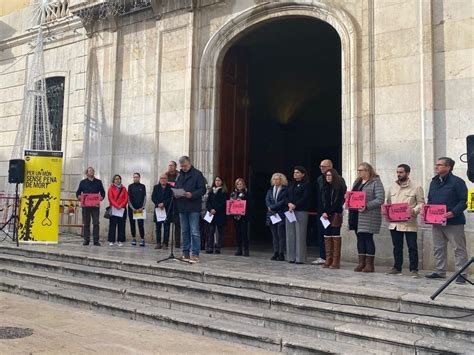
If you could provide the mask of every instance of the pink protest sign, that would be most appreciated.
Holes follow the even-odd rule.
[[[85,193],[81,194],[80,199],[81,206],[86,207],[96,207],[100,205],[100,201],[101,197],[99,193]]]
[[[424,204],[422,210],[421,216],[423,224],[446,224],[446,205],[440,205]]]
[[[386,204],[382,205],[382,210],[385,217],[388,222],[394,222],[407,221],[411,219],[411,217],[408,203],[398,203],[396,204]]]
[[[246,213],[246,200],[227,200],[226,203],[226,214],[229,215],[245,215]]]
[[[171,187],[175,187],[176,183],[175,182],[169,181],[168,183]]]
[[[366,193],[362,191],[347,191],[346,194],[346,208],[350,209],[354,209],[365,208],[366,202]]]

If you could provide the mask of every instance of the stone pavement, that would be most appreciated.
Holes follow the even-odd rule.
[[[11,327],[30,328],[34,331],[31,336],[18,339],[0,339],[0,354],[271,354],[271,352],[230,342],[183,332],[145,323],[95,313],[91,311],[80,310],[71,307],[0,292],[0,327]]]

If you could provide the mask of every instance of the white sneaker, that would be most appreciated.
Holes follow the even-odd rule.
[[[110,246],[114,246],[114,243],[113,242],[109,242],[108,245]]]
[[[121,242],[119,242],[118,245],[119,247],[123,247],[121,246],[125,245]]]
[[[320,258],[316,259],[316,260],[312,262],[312,264],[317,265],[321,265],[325,263],[325,259]]]

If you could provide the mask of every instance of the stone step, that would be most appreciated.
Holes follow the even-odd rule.
[[[343,327],[345,337],[356,336],[362,344],[369,342],[371,347],[380,348],[380,344],[375,344],[371,337],[374,332],[385,333],[377,342],[394,346],[409,347],[411,343],[400,343],[400,339],[411,341],[410,337],[429,336],[440,337],[434,341],[444,343],[446,339],[460,339],[469,341],[474,339],[471,322],[402,315],[381,310],[370,310],[371,316],[367,316],[365,325],[351,314],[344,314],[344,310],[339,310],[340,317],[329,320],[305,312],[298,314],[284,310],[280,307],[272,307],[272,302],[267,303],[268,295],[262,294],[258,295],[256,291],[238,290],[253,293],[255,297],[264,297],[264,302],[257,306],[252,302],[252,306],[246,306],[242,304],[230,303],[225,299],[214,297],[213,289],[206,285],[200,290],[209,293],[203,297],[196,297],[197,293],[190,292],[189,288],[197,286],[195,282],[171,280],[166,279],[163,287],[140,287],[139,280],[144,277],[122,271],[120,277],[111,272],[85,266],[77,266],[59,262],[50,262],[39,259],[17,259],[19,267],[10,267],[2,271],[5,275],[34,282],[41,281],[53,285],[71,287],[80,291],[86,289],[91,293],[127,299],[139,299],[141,303],[197,313],[211,317],[216,317],[289,331],[299,334],[316,335],[322,338],[327,337],[332,338],[334,333]],[[143,281],[148,285],[156,281],[164,283],[159,277],[147,275]],[[329,305],[313,300],[326,311],[334,311],[334,305]],[[21,268],[29,265],[42,266],[49,272]],[[282,303],[301,302],[280,296],[278,302]],[[222,293],[226,292],[229,294],[237,290],[220,286]],[[363,337],[357,331],[368,325]],[[310,301],[304,299],[305,309],[310,308]],[[391,330],[385,329],[387,323],[391,323]],[[354,319],[358,320],[358,324],[349,324]],[[182,283],[181,288],[175,288],[177,283]],[[68,271],[59,276],[54,273]],[[78,278],[85,274],[88,278]],[[324,318],[324,310],[319,311]],[[211,297],[212,302],[205,301]],[[135,286],[126,287],[131,284]]]
[[[54,261],[62,261],[75,264],[101,267],[102,268],[190,280],[206,284],[229,286],[260,291],[279,296],[292,296],[342,305],[380,309],[398,312],[439,317],[460,317],[474,314],[474,300],[470,297],[463,297],[450,295],[449,300],[440,297],[434,302],[425,295],[400,291],[396,292],[372,287],[362,287],[351,285],[337,285],[318,281],[317,285],[303,280],[278,277],[265,278],[261,275],[225,270],[218,271],[206,268],[200,265],[192,267],[183,263],[170,263],[160,264],[130,260],[121,260],[114,256],[93,256],[72,251],[23,249],[6,246],[0,246],[0,252],[6,256],[14,255]]]
[[[339,322],[349,322],[418,334],[474,341],[474,331],[471,327],[472,323],[468,321],[446,319],[393,312],[382,310],[331,304],[324,302],[285,296],[276,296],[257,291],[231,288],[218,285],[205,285],[191,281],[170,279],[156,276],[145,276],[123,272],[118,276],[114,272],[91,267],[74,265],[58,262],[50,262],[39,259],[16,259],[12,257],[3,264],[13,263],[17,266],[3,267],[0,271],[4,275],[35,282],[39,281],[45,283],[53,285],[66,285],[80,288],[87,287],[102,292],[108,291],[104,286],[111,283],[103,280],[113,281],[112,285],[121,284],[120,292],[129,297],[137,290],[154,291],[153,296],[164,294],[162,298],[154,301],[164,301],[168,307],[170,299],[183,306],[177,301],[185,295],[192,298],[194,302],[211,299],[215,302],[227,305],[231,304],[241,307],[252,307],[249,312],[256,307],[260,309],[268,309],[274,312],[288,312],[292,314],[298,314],[318,319],[327,319]],[[34,270],[28,269],[28,266],[35,266]]]
[[[23,281],[8,277],[3,277],[0,281],[0,291],[12,293],[33,298],[55,302],[112,315],[169,327],[229,341],[233,341],[248,345],[255,346],[277,352],[281,352],[301,354],[325,354],[330,353],[353,354],[390,354],[390,351],[369,349],[357,344],[349,344],[342,342],[336,336],[333,340],[317,338],[313,336],[296,335],[292,332],[280,331],[264,327],[189,313],[187,312],[148,305],[121,299],[117,303],[117,299],[98,295],[93,296],[89,294],[70,289]],[[419,337],[418,341],[423,337]]]

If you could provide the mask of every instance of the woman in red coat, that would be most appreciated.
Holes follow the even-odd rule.
[[[110,211],[111,215],[110,220],[108,238],[109,246],[113,246],[118,241],[118,246],[122,246],[125,241],[125,235],[126,217],[125,208],[128,202],[128,194],[126,189],[121,182],[122,180],[120,175],[114,175],[113,181],[108,190],[108,198],[111,209]]]

